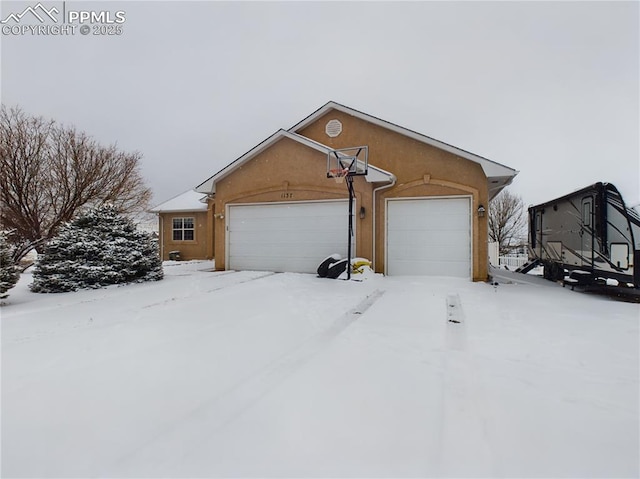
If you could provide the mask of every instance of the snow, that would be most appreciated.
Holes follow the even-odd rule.
[[[157,206],[149,211],[157,213],[170,212],[179,212],[186,211],[184,212],[197,211],[207,211],[207,204],[205,200],[207,195],[197,192],[193,190],[189,190]]]
[[[2,308],[2,477],[637,477],[639,473],[639,305],[572,291],[533,276],[520,283],[498,278],[498,286],[452,278],[369,276],[362,282],[323,279],[303,274],[256,272],[213,272],[213,262],[165,262],[165,280],[59,294],[29,293],[30,274],[25,274]]]

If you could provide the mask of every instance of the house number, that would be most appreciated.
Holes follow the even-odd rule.
[[[290,199],[294,197],[294,194],[289,192],[284,192],[279,196],[283,199]]]

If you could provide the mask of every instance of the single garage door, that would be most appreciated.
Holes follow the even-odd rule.
[[[239,270],[256,270],[288,272],[315,273],[320,262],[331,254],[337,253],[347,257],[348,201],[337,201],[277,203],[246,205],[231,205],[228,210],[227,237],[227,261],[228,269]]]
[[[387,275],[422,275],[471,277],[471,235],[470,200],[467,196],[458,198],[404,199],[387,200]]]

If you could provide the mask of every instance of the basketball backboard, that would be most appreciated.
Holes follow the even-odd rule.
[[[368,168],[368,146],[359,146],[355,147],[338,149],[329,151],[327,158],[327,178],[332,178],[348,176],[362,176],[367,174]]]

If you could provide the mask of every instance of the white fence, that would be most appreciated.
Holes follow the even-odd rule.
[[[519,255],[513,255],[499,256],[499,266],[505,266],[511,270],[515,269],[525,264],[528,260],[528,255],[517,254]]]
[[[489,245],[489,262],[495,267],[506,267],[511,270],[513,270],[525,264],[528,260],[528,256],[525,254],[517,254],[500,256],[499,253],[498,243],[490,242]]]

